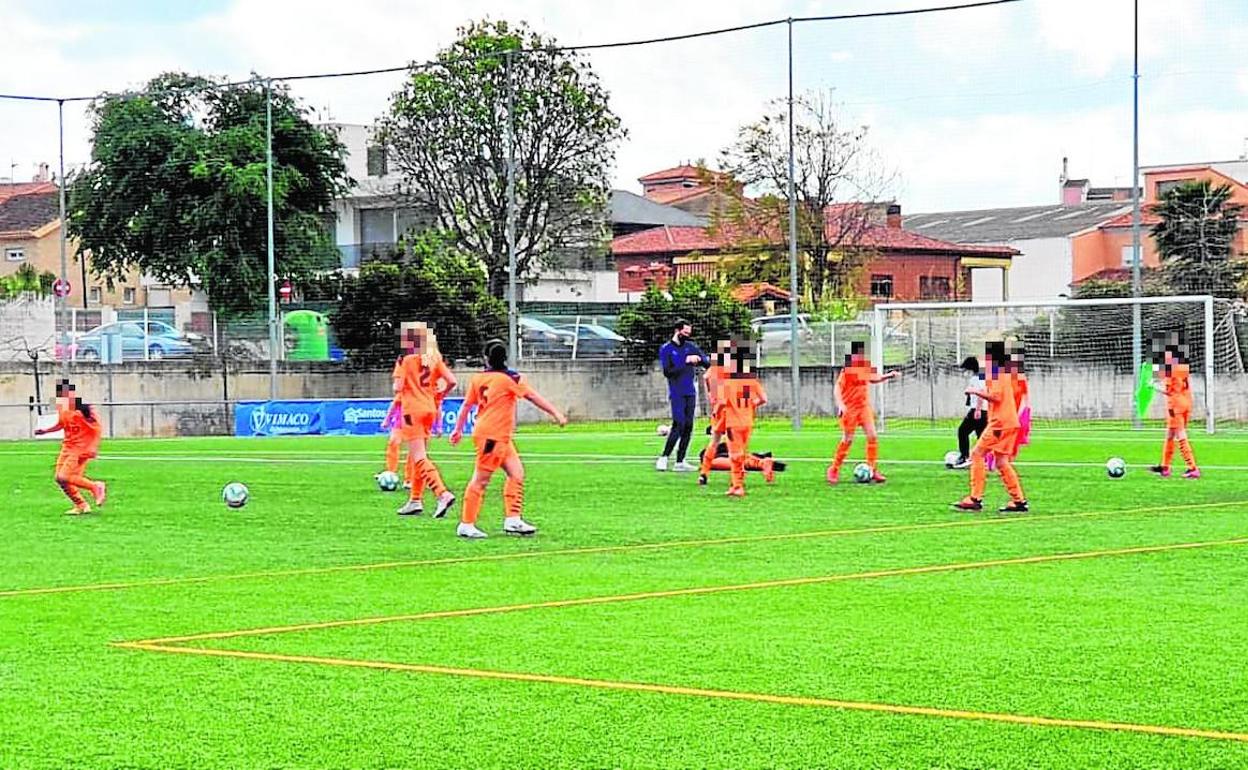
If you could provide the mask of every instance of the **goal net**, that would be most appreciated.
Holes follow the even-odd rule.
[[[1025,351],[1025,365],[1030,384],[1033,423],[1069,426],[1090,422],[1106,425],[1132,426],[1136,414],[1137,364],[1148,366],[1153,339],[1176,334],[1191,361],[1194,398],[1193,422],[1212,432],[1216,425],[1239,425],[1248,419],[1248,381],[1241,330],[1245,315],[1243,304],[1201,297],[1149,297],[1137,299],[1098,299],[1043,303],[1010,302],[978,304],[953,303],[880,305],[874,311],[871,355],[877,366],[902,372],[902,378],[878,389],[876,404],[881,422],[889,426],[934,426],[963,417],[967,409],[964,392],[969,376],[959,365],[968,355],[983,359],[985,340],[1006,338],[1017,341]],[[1164,398],[1154,398],[1143,422],[1159,421],[1164,415]],[[1133,316],[1138,306],[1141,330],[1138,349],[1133,334]]]

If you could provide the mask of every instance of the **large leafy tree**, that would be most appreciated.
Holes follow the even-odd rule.
[[[886,169],[867,139],[867,128],[847,121],[828,93],[816,92],[797,97],[794,104],[794,192],[797,214],[797,237],[803,293],[813,306],[858,295],[860,268],[873,252],[861,237],[880,212],[878,204],[894,181],[895,174]],[[734,142],[721,153],[721,169],[741,185],[725,187],[729,201],[712,215],[712,229],[721,232],[745,258],[745,266],[755,263],[759,279],[787,276],[787,251],[789,239],[789,122],[787,102],[775,100],[761,119],[741,127]]]
[[[457,41],[439,53],[437,64],[414,66],[403,87],[392,96],[389,112],[379,121],[377,134],[403,181],[402,194],[430,212],[438,227],[451,234],[459,246],[481,256],[488,269],[491,294],[502,297],[508,280],[507,209],[508,123],[514,136],[517,281],[531,276],[542,263],[567,263],[570,256],[586,257],[601,252],[610,233],[606,214],[609,192],[607,174],[617,142],[625,135],[619,119],[610,111],[607,93],[585,60],[574,52],[552,50],[556,43],[525,26],[485,20],[460,28]]]
[[[666,289],[650,285],[639,302],[622,309],[616,330],[628,340],[625,345],[625,358],[640,368],[655,363],[661,345],[672,337],[673,325],[678,318],[688,320],[693,326],[695,338],[705,350],[712,350],[715,342],[722,339],[750,336],[751,313],[746,306],[731,296],[729,287],[694,276],[677,280]]]
[[[1172,292],[1180,294],[1209,294],[1225,298],[1243,297],[1244,281],[1248,269],[1241,255],[1235,254],[1236,239],[1245,208],[1232,200],[1232,191],[1229,185],[1214,186],[1206,180],[1180,185],[1168,191],[1152,209],[1160,219],[1151,229],[1161,257],[1163,276]]]
[[[213,308],[228,315],[245,313],[263,307],[268,292],[267,255],[266,99],[264,83],[225,87],[209,79],[169,73],[154,79],[140,92],[102,97],[93,104],[93,151],[90,165],[74,181],[70,190],[69,232],[89,254],[93,271],[116,278],[134,269],[174,285],[195,284],[207,294]],[[338,256],[326,221],[333,199],[349,189],[343,147],[336,136],[311,124],[307,108],[277,84],[272,91],[274,236],[276,276],[297,279],[319,269],[338,266]]]
[[[413,236],[398,252],[395,261],[370,262],[361,267],[358,276],[332,276],[335,286],[327,287],[323,279],[309,298],[334,300],[335,306],[330,312],[330,322],[338,342],[349,354],[351,361],[365,366],[392,363],[399,351],[399,324],[405,321],[422,321],[434,328],[442,354],[451,359],[477,358],[486,340],[506,335],[506,311],[502,302],[488,293],[482,262],[453,246],[448,238],[433,230]]]

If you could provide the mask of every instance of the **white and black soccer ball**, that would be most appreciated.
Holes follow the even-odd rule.
[[[661,437],[665,437],[669,435],[671,428],[670,424],[661,424],[656,427],[656,431],[657,435]]]
[[[226,505],[233,509],[239,509],[246,505],[249,499],[249,491],[246,485],[240,482],[231,482],[224,487],[222,493],[222,498]]]
[[[1107,474],[1111,478],[1121,478],[1125,475],[1126,469],[1126,463],[1121,457],[1110,457],[1105,466]]]
[[[393,492],[397,490],[401,482],[399,476],[394,472],[386,470],[376,475],[376,481],[379,489],[384,492]]]
[[[957,451],[948,451],[944,457],[944,464],[947,469],[953,469],[958,464],[961,459],[961,454]]]
[[[867,483],[871,481],[873,474],[870,466],[865,463],[859,463],[853,470],[853,477],[856,483]]]

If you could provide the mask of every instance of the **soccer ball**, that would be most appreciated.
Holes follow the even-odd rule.
[[[670,425],[666,424],[661,424],[657,426],[656,431],[657,435],[661,437],[665,437],[669,435],[671,429]]]
[[[389,471],[384,471],[376,476],[376,481],[380,490],[384,492],[392,492],[398,489],[400,483],[400,479],[396,473]]]
[[[222,494],[223,500],[228,507],[235,509],[241,508],[247,504],[249,497],[249,490],[245,485],[239,482],[231,482],[224,487]]]
[[[944,464],[947,469],[953,469],[955,465],[957,465],[961,458],[959,451],[948,451],[944,457]]]
[[[1118,457],[1111,457],[1106,463],[1106,472],[1110,478],[1120,478],[1125,475],[1126,467],[1124,460]]]
[[[856,482],[861,483],[866,483],[870,481],[873,474],[870,466],[864,463],[857,464],[853,471],[853,477]]]

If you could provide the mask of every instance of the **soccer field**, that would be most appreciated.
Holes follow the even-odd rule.
[[[726,473],[699,489],[693,476],[653,471],[659,443],[651,424],[522,429],[517,442],[527,466],[526,516],[541,532],[526,540],[501,535],[501,477],[494,481],[481,519],[490,539],[473,543],[453,537],[455,521],[397,517],[401,496],[376,490],[383,438],[106,440],[91,473],[110,482],[109,505],[98,515],[72,519],[51,476],[56,443],[0,444],[6,502],[0,556],[0,768],[1227,768],[1248,766],[1248,483],[1248,444],[1233,436],[1193,437],[1205,478],[1161,480],[1145,472],[1159,451],[1160,432],[1039,429],[1018,464],[1034,512],[1025,516],[954,513],[948,505],[965,494],[967,476],[939,464],[953,437],[900,430],[880,439],[884,486],[826,485],[822,475],[835,441],[831,423],[813,423],[799,435],[774,421],[759,428],[752,446],[792,462],[773,487],[752,474],[745,500],[725,499]],[[437,441],[431,454],[458,495],[471,472],[470,448]],[[232,479],[248,484],[252,501],[241,511],[224,507],[219,490]],[[1107,479],[1102,463],[1115,454],[1130,464],[1125,479]],[[995,510],[1005,493],[993,475],[986,502]]]

